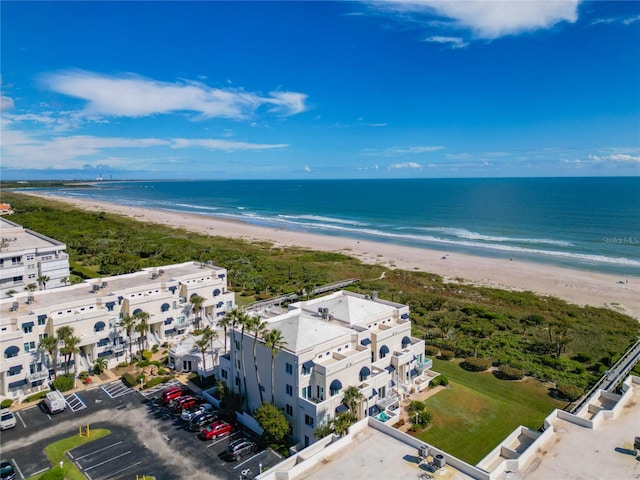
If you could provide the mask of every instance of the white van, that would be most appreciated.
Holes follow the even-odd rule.
[[[51,391],[46,394],[45,400],[45,404],[49,412],[53,414],[64,411],[66,407],[66,402],[64,397],[61,392],[57,391]]]

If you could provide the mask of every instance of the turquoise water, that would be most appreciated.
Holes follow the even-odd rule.
[[[621,178],[457,179],[274,181],[205,181],[119,182],[97,184],[94,188],[57,190],[58,194],[136,206],[194,213],[238,220],[259,225],[412,246],[439,249],[443,252],[461,252],[483,256],[518,259],[623,275],[640,276],[640,177]]]

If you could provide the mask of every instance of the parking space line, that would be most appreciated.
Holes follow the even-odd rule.
[[[24,428],[28,428],[27,427],[21,416],[19,412],[16,412],[15,415],[20,421],[22,424]]]
[[[87,408],[86,404],[82,400],[76,393],[74,393],[65,398],[65,400],[67,404],[73,412],[75,412],[82,409]]]
[[[95,480],[106,480],[115,476],[122,472],[131,468],[139,465],[142,464],[142,461],[137,461],[139,462],[134,463],[115,472],[110,472],[107,476],[101,477]]]
[[[128,394],[135,390],[123,384],[119,379],[115,381],[105,385],[101,386],[101,388],[111,399],[116,398],[120,396]]]
[[[76,461],[86,457],[102,451],[113,447],[122,443],[122,441],[120,441],[113,444],[91,452],[87,454],[82,456],[75,459]],[[69,455],[71,455],[70,452]]]
[[[240,463],[234,467],[233,466],[234,471],[236,469],[260,455],[264,452],[264,450],[260,452],[259,452],[251,457]]]
[[[14,458],[11,458],[11,460],[13,464],[18,472],[21,478],[21,479],[25,479],[25,477],[22,472]]]
[[[131,453],[131,450],[128,451],[123,453],[117,456],[111,458],[105,461],[95,465],[93,465],[89,467],[84,469],[84,471],[87,471],[98,467],[115,460]]]
[[[164,390],[165,389],[179,384],[180,382],[176,380],[173,380],[159,385],[143,392],[140,392],[144,397],[148,397],[153,395],[160,391]]]

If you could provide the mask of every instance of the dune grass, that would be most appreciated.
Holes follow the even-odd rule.
[[[432,416],[432,426],[418,435],[421,439],[471,464],[476,464],[492,450],[520,424],[535,430],[540,428],[545,417],[556,408],[562,408],[566,405],[549,397],[546,386],[542,383],[534,380],[512,381],[499,380],[491,373],[474,373],[463,370],[459,365],[459,361],[446,362],[435,359],[433,369],[443,374],[451,380],[449,387],[426,400],[427,407]]]

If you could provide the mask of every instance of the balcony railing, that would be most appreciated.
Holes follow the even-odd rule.
[[[48,373],[46,370],[42,370],[42,371],[29,374],[26,377],[28,381],[32,383],[41,380],[48,378]]]

